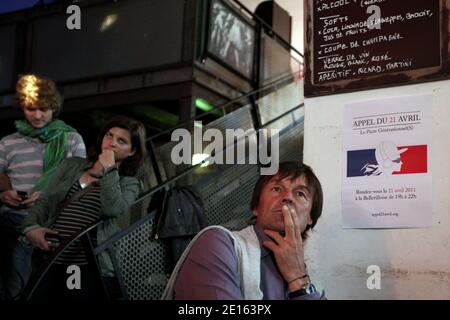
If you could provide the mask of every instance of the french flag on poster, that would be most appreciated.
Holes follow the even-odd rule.
[[[355,150],[347,151],[347,177],[371,176],[386,175],[394,175],[409,174],[428,173],[427,160],[427,145],[398,146],[391,141],[383,141],[374,149]]]

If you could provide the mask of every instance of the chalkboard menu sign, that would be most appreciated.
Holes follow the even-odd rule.
[[[426,81],[432,79],[430,76],[444,72],[447,61],[448,51],[444,43],[448,38],[447,26],[443,22],[443,11],[446,2],[441,0],[306,0],[306,35],[305,54],[306,62],[305,85],[305,95],[309,96],[364,89],[417,81]]]

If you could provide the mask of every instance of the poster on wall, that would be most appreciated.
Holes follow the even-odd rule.
[[[431,161],[432,121],[432,96],[425,95],[358,102],[346,105],[344,112],[343,158],[342,215],[344,228],[415,228],[432,226],[432,180]]]

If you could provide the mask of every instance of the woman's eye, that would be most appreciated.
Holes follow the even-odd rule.
[[[301,192],[296,192],[296,194],[297,196],[306,198],[306,197],[305,193]]]
[[[276,186],[272,188],[273,191],[278,192],[282,189],[281,188]]]
[[[126,144],[126,141],[122,139],[120,139],[117,141],[121,144]]]

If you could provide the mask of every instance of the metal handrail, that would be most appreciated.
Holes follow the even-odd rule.
[[[207,161],[207,159],[195,165],[192,165],[191,167],[175,176],[167,180],[161,184],[157,186],[152,188],[148,191],[143,194],[134,204],[138,204],[138,200],[143,200],[147,198],[150,194],[162,189],[168,185],[169,185],[187,174],[188,174],[199,167]],[[301,104],[287,111],[268,122],[261,127],[255,129],[256,133],[262,130],[266,127],[282,118],[288,114],[303,106],[304,104],[305,103],[301,103]],[[236,143],[240,142],[240,140],[239,139]],[[241,137],[241,139],[242,139],[246,137]],[[294,125],[296,124],[295,122]]]
[[[91,224],[86,228],[78,231],[71,236],[63,240],[57,248],[48,258],[43,265],[39,267],[39,271],[33,273],[32,277],[25,288],[21,296],[21,299],[26,300],[30,300],[35,291],[38,287],[42,280],[56,260],[69,246],[92,230],[96,228],[104,222],[104,220],[100,220],[95,222]]]
[[[128,226],[127,228],[107,239],[100,245],[94,250],[96,255],[111,247],[112,243],[119,240],[124,236],[131,232],[144,223],[155,216],[155,212],[151,212],[144,217],[137,221],[132,225]],[[206,160],[205,160],[200,163],[192,166],[182,172],[162,183],[150,189],[144,193],[140,195],[138,199],[136,199],[132,206],[138,204],[154,194],[155,193],[173,183],[192,172],[196,169],[200,167]],[[303,102],[301,104],[287,111],[268,122],[261,127],[256,129],[256,133],[257,132],[274,123],[287,115],[304,106]],[[291,125],[285,128],[284,131],[290,129],[301,121],[294,121]],[[239,141],[234,142],[238,143]]]
[[[197,120],[219,110],[223,109],[238,102],[242,100],[266,91],[273,88],[277,89],[279,88],[279,84],[284,82],[295,77],[298,73],[299,75],[303,72],[300,70],[298,71],[290,72],[290,73],[278,79],[273,83],[267,85],[258,89],[252,91],[236,98],[212,109],[204,113],[197,116],[191,118],[187,120],[182,123],[168,129],[159,132],[147,138],[146,141],[148,142],[158,137],[166,134],[178,128],[183,127],[189,124],[193,121]]]
[[[161,173],[157,163],[154,140],[162,136],[170,133],[174,131],[175,129],[184,127],[190,125],[194,121],[198,120],[218,110],[222,110],[231,105],[235,104],[244,99],[250,99],[254,97],[263,92],[267,94],[270,92],[275,91],[279,89],[281,84],[285,84],[289,79],[295,79],[296,75],[301,75],[302,71],[298,70],[299,71],[290,72],[282,77],[279,78],[272,83],[236,98],[221,105],[207,112],[189,119],[180,124],[165,130],[157,133],[146,139],[146,143],[148,144],[149,151],[149,155],[154,171],[155,177],[160,185],[163,181]],[[260,117],[257,113],[256,108],[254,108],[255,101],[253,100],[248,102],[253,106],[252,110],[256,113],[255,117]],[[259,124],[259,120],[255,122]]]

